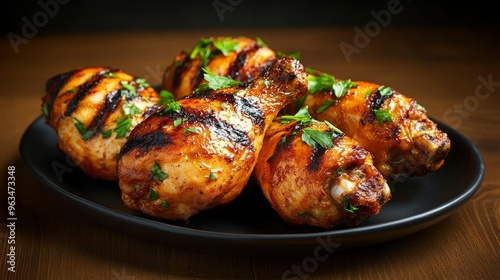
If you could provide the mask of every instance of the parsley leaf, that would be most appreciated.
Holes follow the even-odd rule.
[[[166,90],[161,90],[159,94],[160,94],[160,98],[161,98],[159,102],[160,105],[166,105],[174,101],[175,99],[174,95],[170,92]]]
[[[74,118],[75,122],[74,124],[81,136],[81,139],[85,141],[89,139],[92,135],[94,133],[90,130],[87,130],[82,122],[76,118]]]
[[[149,83],[147,83],[145,79],[141,78],[136,78],[135,81],[140,88],[145,88],[150,86]]]
[[[160,166],[158,162],[155,160],[154,166],[150,169],[150,172],[153,177],[158,179],[158,180],[162,181],[168,177],[168,174],[162,171]],[[150,194],[150,198],[151,200],[151,196]],[[157,197],[156,195],[156,197],[155,200]]]
[[[208,180],[209,178],[209,180],[213,180],[217,179],[217,175],[213,172],[210,172]]]
[[[244,83],[222,76],[220,76],[216,75],[206,68],[204,66],[203,71],[205,72],[204,77],[204,78],[208,83],[208,87],[214,90],[217,90],[222,88],[226,88],[238,85],[242,85]]]
[[[289,115],[283,115],[276,119],[285,124],[288,123],[295,121],[299,121],[302,125],[306,125],[310,124],[313,120],[308,110],[308,106],[304,106],[294,115],[293,116]]]
[[[49,114],[49,107],[47,103],[44,103],[42,106],[42,112],[44,116],[48,116]]]
[[[332,148],[333,146],[332,133],[330,132],[319,131],[309,127],[305,127],[302,131],[302,140],[308,144],[309,146],[314,147],[315,143],[314,142],[318,143],[321,147],[325,148]]]
[[[120,92],[123,97],[124,95],[126,99],[129,100],[134,98],[138,96],[137,95],[135,87],[131,85],[128,81],[120,81],[122,88]]]
[[[158,192],[155,190],[151,188],[149,190],[149,200],[151,200],[152,201],[157,199],[158,197]]]
[[[343,97],[347,92],[350,88],[358,86],[354,83],[352,83],[350,79],[348,80],[344,80],[336,82],[332,87],[336,97],[339,98]]]
[[[103,138],[107,138],[111,137],[112,133],[112,130],[110,129],[108,130],[102,130],[101,133]]]
[[[256,37],[256,39],[255,39],[259,46],[261,47],[265,47],[269,46],[259,37]]]
[[[200,132],[197,128],[193,128],[192,127],[184,129],[184,134],[187,135],[191,133],[194,133],[199,134]]]
[[[116,73],[110,72],[106,73],[103,75],[103,76],[107,78],[115,78],[117,77]]]
[[[233,41],[232,38],[228,37],[227,37],[223,39],[219,39],[215,41],[214,41],[213,45],[222,52],[224,56],[228,56],[231,51],[238,51],[239,49],[239,45],[237,41]]]
[[[381,97],[387,96],[392,94],[392,89],[389,87],[384,86],[380,86],[378,89],[378,93],[379,92]]]
[[[198,55],[200,55],[203,67],[204,65],[205,67],[207,63],[211,54],[211,47],[213,39],[214,38],[201,38],[198,43],[193,50],[190,55],[190,59],[194,59]]]
[[[358,210],[360,209],[356,207],[349,203],[349,198],[346,196],[344,196],[343,199],[343,210],[344,212],[353,213]]]
[[[113,131],[117,132],[116,133],[116,138],[122,138],[126,136],[131,129],[132,123],[132,119],[128,118],[120,119],[122,118],[117,118],[116,123],[117,121],[117,126]]]
[[[173,112],[179,113],[181,109],[181,107],[179,103],[175,101],[168,103],[163,111],[164,112],[175,111]]]
[[[307,79],[308,83],[308,89],[309,93],[316,93],[325,90],[331,90],[336,81],[335,77],[334,76],[324,73],[318,76],[312,75],[308,75]]]
[[[276,54],[277,57],[280,58],[286,57],[288,56],[292,57],[297,60],[300,60],[300,52],[298,51],[285,53],[280,51],[277,51]]]
[[[134,104],[124,104],[122,107],[122,109],[124,113],[125,116],[134,116],[142,112],[142,110]]]
[[[182,118],[178,118],[176,119],[175,119],[173,123],[174,125],[174,127],[178,127],[182,122],[183,121]]]
[[[382,124],[386,122],[391,122],[393,121],[391,112],[388,110],[384,110],[374,109],[373,112],[375,115],[379,123]]]

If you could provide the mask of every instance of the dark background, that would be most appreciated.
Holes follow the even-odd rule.
[[[20,0],[3,3],[2,13],[8,24],[2,24],[3,35],[11,32],[21,35],[24,22],[20,19],[24,18],[33,23],[35,15],[44,10],[39,3],[57,3],[57,11],[47,17],[46,23],[38,30],[40,34],[68,32],[91,32],[115,30],[172,29],[244,27],[300,27],[341,25],[350,26],[365,24],[374,19],[370,12],[387,9],[387,4],[394,0],[348,1],[276,1],[226,0],[186,1],[144,0],[140,1],[118,0],[103,1],[93,0],[58,0],[67,3],[61,4],[55,0]],[[445,3],[438,1],[398,0],[404,11],[400,15],[391,17],[391,25],[444,26],[473,26],[482,25],[486,27],[498,26],[500,16],[493,4],[485,1],[456,1]],[[222,21],[213,4],[229,5],[230,9],[222,13]]]

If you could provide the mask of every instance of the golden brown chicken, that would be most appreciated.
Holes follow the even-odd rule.
[[[176,99],[191,94],[201,84],[206,82],[203,78],[203,68],[207,68],[211,72],[219,76],[224,76],[245,83],[249,83],[258,76],[271,65],[276,56],[275,52],[267,47],[262,41],[244,37],[214,37],[216,38],[201,39],[192,51],[185,51],[181,52],[175,56],[174,60],[165,72],[162,84],[162,88],[172,92]]]
[[[450,149],[450,140],[427,115],[425,109],[413,99],[402,94],[391,88],[363,81],[337,80],[332,76],[312,71],[308,78],[309,94],[296,105],[296,109],[306,105],[314,119],[329,121],[340,129],[347,135],[353,138],[374,155],[374,163],[377,168],[385,177],[390,178],[401,174],[408,175],[423,175],[435,171],[441,167]]]
[[[265,134],[265,148],[261,151],[254,171],[254,175],[264,194],[281,218],[291,225],[301,226],[308,225],[329,228],[341,224],[352,226],[358,225],[368,217],[377,214],[381,208],[391,197],[390,190],[384,178],[373,165],[371,154],[351,138],[346,136],[331,124],[312,120],[305,106],[297,115],[292,118],[287,119],[283,116],[271,124]]]
[[[133,131],[118,157],[118,167],[119,185],[122,191],[122,200],[126,206],[149,215],[172,220],[187,219],[200,211],[228,203],[238,196],[250,177],[262,147],[265,130],[282,108],[307,92],[306,74],[301,64],[291,58],[284,58],[275,61],[269,69],[247,86],[234,84],[231,79],[222,79],[222,85],[227,83],[234,86],[211,90],[221,87],[221,77],[212,76],[211,83],[194,94],[171,103],[139,124]]]
[[[140,122],[156,110],[159,97],[158,93],[146,83],[144,79],[134,77],[117,69],[106,67],[89,67],[75,70],[55,76],[47,81],[46,88],[46,94],[42,99],[42,108],[48,124],[54,128],[58,136],[58,147],[87,174],[96,178],[112,180],[117,180],[116,165],[116,157],[124,144],[130,131]]]

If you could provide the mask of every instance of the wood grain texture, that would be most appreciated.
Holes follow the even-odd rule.
[[[282,279],[365,279],[493,279],[500,274],[500,144],[500,59],[498,30],[489,29],[392,27],[388,26],[347,60],[339,46],[343,42],[354,44],[355,31],[351,28],[269,29],[235,29],[85,34],[37,36],[22,45],[16,55],[6,38],[0,41],[0,81],[2,88],[0,95],[0,125],[4,132],[0,140],[2,182],[6,182],[7,165],[16,165],[16,253],[16,274],[8,272],[6,265],[7,240],[6,217],[6,183],[2,184],[0,217],[1,279]],[[484,158],[486,169],[483,184],[473,198],[443,222],[415,234],[393,241],[347,252],[335,253],[317,265],[295,274],[294,269],[308,263],[307,257],[263,258],[224,256],[170,247],[114,230],[86,219],[58,198],[31,175],[20,159],[18,149],[21,136],[30,123],[39,115],[45,81],[53,75],[83,66],[108,65],[148,79],[153,85],[160,82],[162,72],[179,50],[192,47],[200,37],[208,37],[217,35],[233,35],[258,36],[275,49],[287,52],[300,50],[302,64],[345,78],[370,81],[390,86],[418,100],[433,116],[461,132],[477,146]],[[475,99],[477,87],[489,79],[491,83],[480,90],[483,100]],[[453,112],[458,107],[462,107],[461,113]]]

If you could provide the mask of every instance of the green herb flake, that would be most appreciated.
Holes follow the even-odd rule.
[[[76,88],[72,88],[68,90],[65,92],[72,93],[73,93],[77,91],[77,89]]]
[[[180,112],[181,108],[180,104],[177,102],[174,101],[167,104],[163,111],[166,112],[172,111],[178,113]]]
[[[124,113],[125,116],[134,116],[142,112],[142,110],[134,104],[124,104],[122,107],[122,109]]]
[[[358,210],[360,209],[356,207],[349,203],[349,198],[346,196],[344,196],[343,199],[343,211],[349,213],[353,213]]]
[[[327,109],[332,105],[336,103],[336,100],[325,100],[321,106],[316,110],[316,114],[317,112],[318,114],[323,112]]]
[[[116,78],[117,76],[117,74],[112,72],[108,72],[110,73],[105,73],[103,76],[107,78]]]
[[[174,125],[174,127],[178,127],[182,122],[183,121],[182,118],[178,118],[176,119],[175,119],[173,123]]]
[[[372,91],[370,90],[366,90],[365,95],[365,97],[369,97],[371,95]]]
[[[287,139],[287,138],[286,134],[285,136],[283,136],[280,140],[279,144],[281,144],[281,145],[285,143]]]
[[[122,118],[124,119],[118,118],[117,117],[116,124],[117,122],[117,126],[113,131],[117,132],[116,133],[116,138],[121,138],[126,137],[128,133],[131,129],[132,123],[132,119],[128,118]]]
[[[121,81],[120,83],[122,87],[121,92],[120,90],[121,95],[126,97],[126,99],[131,99],[137,97],[137,95],[135,87],[131,85],[128,81]]]
[[[149,190],[149,200],[152,201],[156,200],[158,197],[158,192],[155,190],[151,188]]]
[[[216,75],[206,68],[204,66],[203,71],[205,72],[204,77],[204,79],[208,82],[208,86],[210,89],[217,90],[222,88],[226,88],[238,85],[242,85],[243,83],[227,77],[221,76]]]
[[[298,51],[285,53],[277,50],[276,55],[279,58],[288,57],[288,56],[292,57],[297,60],[300,60],[300,52]]]
[[[379,92],[381,97],[387,96],[392,94],[392,89],[389,87],[384,86],[380,86],[378,89],[378,93]]]
[[[265,47],[269,46],[259,37],[256,37],[256,39],[255,39],[259,46],[261,47]]]
[[[74,124],[78,131],[81,136],[81,139],[85,141],[87,141],[91,137],[93,133],[91,130],[87,130],[82,122],[76,118],[74,118],[75,122]]]
[[[112,130],[110,129],[108,130],[102,130],[101,134],[103,138],[107,138],[111,137],[112,133]]]
[[[352,83],[350,79],[348,80],[344,80],[336,82],[332,87],[333,90],[335,95],[337,98],[341,98],[346,94],[349,89],[358,86],[354,83]]]
[[[294,121],[299,121],[302,125],[306,125],[310,124],[313,120],[313,119],[310,114],[308,108],[308,106],[303,106],[296,114],[292,116],[290,115],[285,115],[281,116],[276,119],[277,120],[281,123],[285,123],[284,124],[293,122]]]
[[[160,94],[160,99],[159,104],[162,105],[166,105],[174,101],[175,101],[175,99],[174,95],[170,92],[166,90],[161,90],[159,94]]]
[[[374,109],[373,112],[374,113],[376,117],[378,122],[381,124],[388,122],[392,122],[393,121],[391,112],[388,110],[384,110]]]
[[[313,94],[324,90],[331,90],[336,81],[335,77],[324,73],[318,76],[314,75],[308,75],[307,79],[308,83],[308,92]]]
[[[305,127],[302,132],[302,140],[307,144],[312,147],[314,147],[316,141],[321,147],[325,148],[332,148],[333,146],[332,133],[330,132],[319,131],[309,127]]]
[[[225,37],[227,38],[215,40],[213,43],[214,46],[222,52],[224,56],[228,56],[230,52],[239,50],[239,44],[237,41],[233,41],[232,38],[229,37]]]
[[[184,129],[184,134],[187,135],[191,133],[199,134],[201,132],[196,128],[191,128],[193,127]]]
[[[344,173],[344,169],[340,167],[338,169],[337,167],[336,174],[338,176],[339,176]]]
[[[42,106],[42,112],[44,116],[48,116],[49,114],[49,107],[47,103],[44,103]]]
[[[202,66],[206,66],[209,60],[211,53],[211,49],[213,38],[201,38],[198,43],[190,54],[190,59],[194,59],[199,55],[200,55]]]
[[[151,175],[155,178],[161,181],[162,181],[168,177],[168,174],[162,171],[160,166],[158,162],[156,160],[154,164],[154,165],[150,170]]]
[[[220,106],[221,109],[226,109],[227,108],[227,104],[225,103],[221,103]]]
[[[273,83],[273,81],[271,80],[264,80],[264,83],[266,86],[267,87],[271,86]]]
[[[149,83],[147,83],[145,79],[141,78],[136,78],[135,81],[137,85],[141,88],[145,88],[150,86]]]
[[[210,172],[208,179],[210,180],[214,180],[217,179],[217,175],[213,172]]]
[[[159,205],[159,206],[164,208],[168,208],[169,206],[168,202],[164,201],[161,201]]]

